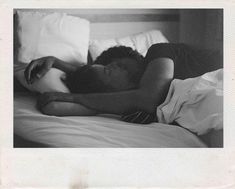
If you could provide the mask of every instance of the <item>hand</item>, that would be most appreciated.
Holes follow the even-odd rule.
[[[37,102],[37,108],[40,110],[42,110],[43,107],[52,102],[59,101],[65,102],[70,100],[71,99],[71,95],[69,93],[53,92],[48,92],[41,94],[38,99]]]
[[[35,80],[40,79],[42,77],[50,70],[57,59],[56,58],[52,56],[47,56],[49,57],[45,57],[34,60],[32,60],[28,66],[26,68],[24,73],[25,77],[26,80],[28,84],[32,84]]]

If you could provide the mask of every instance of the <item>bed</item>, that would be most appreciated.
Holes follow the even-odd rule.
[[[176,148],[207,147],[205,143],[195,135],[183,128],[175,125],[170,125],[158,123],[153,123],[144,125],[129,123],[122,121],[119,116],[115,115],[79,116],[72,116],[60,117],[44,115],[35,108],[37,94],[24,90],[18,90],[15,86],[14,95],[14,147],[69,147],[74,148],[78,147],[87,148],[93,148],[97,147],[108,148],[112,147],[145,148]],[[143,34],[144,32],[153,31],[158,32],[158,41],[162,42],[173,41],[177,42],[177,32],[173,33],[169,31],[178,31],[179,13],[175,10],[152,10],[147,10],[56,10],[16,10],[25,12],[30,11],[38,11],[47,14],[53,12],[67,13],[76,17],[81,17],[89,20],[90,24],[89,38],[93,43],[93,49],[89,48],[85,58],[89,57],[88,61],[97,57],[97,44],[106,48],[107,44],[107,39],[116,39],[115,43],[127,42],[126,36]],[[29,61],[21,53],[21,60]],[[21,67],[15,62],[15,71]],[[17,49],[17,39],[15,36],[15,49]],[[141,47],[139,47],[142,53],[147,53]],[[108,40],[108,43],[113,43],[113,41]],[[18,51],[15,51],[16,58],[17,56]],[[14,85],[19,83],[15,80]],[[148,42],[144,44],[150,45]],[[153,38],[147,38],[148,40]],[[99,49],[101,52],[103,49]]]
[[[42,115],[35,107],[36,101],[36,97],[29,93],[17,93],[14,98],[14,132],[25,139],[44,144],[51,147],[205,147],[204,143],[199,140],[196,136],[185,129],[177,126],[168,125],[157,123],[143,125],[128,123],[121,121],[119,116],[113,115],[105,115],[81,117],[75,116],[61,117]]]

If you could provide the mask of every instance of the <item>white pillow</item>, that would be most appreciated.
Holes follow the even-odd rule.
[[[78,62],[87,63],[87,56],[88,52],[89,40],[90,25],[89,21],[78,17],[70,16],[64,13],[47,13],[27,11],[17,11],[18,24],[17,31],[17,35],[20,45],[18,52],[18,62],[29,63],[31,60],[46,56],[54,56],[66,62]],[[22,85],[32,91],[36,91],[41,93],[46,92],[69,92],[68,88],[64,84],[60,79],[64,73],[58,70],[51,70],[40,80],[31,85],[27,84],[24,77],[23,69],[15,74],[16,77]]]
[[[14,74],[18,81],[26,88],[31,91],[36,92],[42,93],[47,92],[61,92],[68,93],[70,92],[66,85],[64,84],[62,80],[61,80],[65,73],[57,69],[53,68],[52,67],[40,80],[36,80],[33,84],[27,84],[27,83],[24,76],[24,69],[22,69],[18,71]]]
[[[18,35],[20,46],[18,50],[18,61],[28,63],[32,60],[45,56],[54,56],[68,62],[72,62],[77,61],[85,63],[87,62],[87,56],[88,52],[89,40],[90,25],[89,21],[78,17],[70,16],[65,13],[46,13],[27,11],[17,11],[18,19]]]
[[[146,55],[148,48],[152,45],[156,43],[167,43],[168,41],[161,31],[157,30],[151,30],[151,31],[139,33],[134,35],[128,36],[121,38],[108,39],[96,40],[91,40],[89,46],[89,50],[91,54],[92,59],[94,60],[105,50],[106,50],[111,47],[123,45],[124,46],[130,47],[137,51],[144,56]]]

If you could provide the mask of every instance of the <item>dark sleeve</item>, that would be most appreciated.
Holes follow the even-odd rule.
[[[142,111],[133,111],[133,112],[126,114],[121,117],[121,120],[126,122],[142,124],[149,124],[153,122],[157,122],[157,118],[156,114],[152,114]]]
[[[149,48],[145,57],[145,62],[148,63],[153,60],[157,58],[169,58],[173,60],[173,62],[176,57],[175,45],[170,43],[158,43],[153,45]]]

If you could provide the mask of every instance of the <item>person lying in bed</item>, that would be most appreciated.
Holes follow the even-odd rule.
[[[25,69],[25,77],[28,84],[32,84],[35,81],[43,77],[52,67],[64,71],[66,74],[66,78],[64,82],[72,94],[104,93],[111,92],[125,91],[138,88],[139,82],[145,69],[144,60],[143,56],[129,47],[120,46],[107,49],[96,59],[92,65],[87,65],[76,62],[77,63],[68,63],[52,56],[40,58],[31,62]],[[45,102],[43,98],[47,95],[54,98],[60,93],[45,93],[39,100],[39,108],[44,114],[60,116],[73,115],[95,115],[103,111],[98,111],[87,108],[78,103],[59,101],[52,102],[44,106],[40,102]]]
[[[123,115],[126,121],[141,123],[148,123],[156,121],[155,111],[157,106],[161,104],[165,98],[170,84],[173,79],[184,79],[198,76],[210,71],[222,68],[223,65],[221,57],[217,54],[209,51],[198,50],[184,44],[164,43],[151,45],[144,59],[140,54],[128,47],[117,47],[111,48],[101,54],[96,60],[93,65],[87,66],[81,65],[77,67],[72,64],[68,64],[54,57],[45,57],[32,61],[26,69],[25,74],[26,80],[30,83],[44,75],[51,67],[57,68],[67,73],[68,77],[66,82],[72,93],[48,93],[42,94],[38,101],[38,107],[44,113],[50,115],[64,116],[73,115],[94,115],[100,113],[107,113]],[[139,116],[133,117],[128,115],[134,115],[133,112],[140,112]]]
[[[222,57],[217,54],[210,51],[198,50],[184,44],[163,43],[151,45],[144,59],[141,55],[129,48],[123,47],[116,47],[109,49],[101,54],[96,60],[94,65],[86,66],[82,66],[78,68],[64,62],[54,57],[47,57],[32,61],[25,71],[26,80],[30,83],[39,78],[53,66],[69,74],[66,81],[72,93],[45,93],[40,96],[38,100],[38,107],[44,114],[60,116],[83,115],[95,115],[101,113],[117,114],[122,115],[123,120],[136,123],[149,123],[157,121],[156,112],[156,107],[160,105],[166,97],[170,84],[173,79],[185,79],[199,76],[203,74],[223,67]]]

